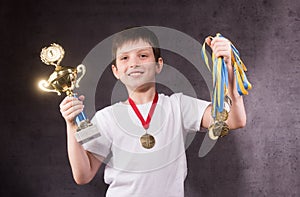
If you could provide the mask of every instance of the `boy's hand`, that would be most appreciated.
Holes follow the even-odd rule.
[[[221,57],[224,57],[224,60],[228,68],[232,67],[231,64],[231,44],[229,40],[223,37],[216,37],[212,39],[209,37],[205,39],[206,44],[211,47],[212,50],[216,58],[223,56]]]
[[[74,120],[77,115],[81,112],[82,112],[84,107],[83,103],[84,97],[82,94],[79,98],[68,96],[65,97],[59,106],[60,106],[60,111],[67,124],[74,124]]]

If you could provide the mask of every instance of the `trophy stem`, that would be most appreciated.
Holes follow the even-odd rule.
[[[76,116],[75,121],[78,127],[77,131],[79,131],[86,128],[90,126],[92,126],[92,124],[89,119],[88,120],[84,112],[81,112]],[[80,99],[77,96],[77,94],[70,91],[71,92],[67,92],[68,96],[72,96],[78,99]]]
[[[77,98],[75,92],[74,94],[71,90],[67,90],[66,93],[67,96],[71,96],[72,98],[72,96]]]
[[[87,120],[86,115],[85,116],[84,112],[80,112],[82,113],[78,114],[75,120],[78,126],[78,123],[83,122],[81,121]]]

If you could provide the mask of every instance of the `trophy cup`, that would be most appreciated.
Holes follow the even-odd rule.
[[[76,93],[73,92],[74,89],[79,87],[79,83],[82,78],[86,72],[86,68],[82,63],[75,68],[66,66],[61,66],[60,63],[64,56],[65,51],[59,44],[54,43],[47,47],[43,48],[41,52],[40,57],[43,63],[47,65],[51,65],[55,66],[55,70],[50,76],[48,80],[41,80],[39,83],[39,88],[44,91],[49,92],[55,92],[59,95],[65,92],[68,96],[72,96],[77,98]],[[89,140],[100,136],[100,133],[98,133],[96,127],[87,119],[85,114],[82,112],[76,117],[75,121],[78,127],[77,131],[75,134],[77,141],[82,144]]]

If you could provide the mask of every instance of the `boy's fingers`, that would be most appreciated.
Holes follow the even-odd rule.
[[[216,37],[211,41],[211,45],[213,46],[217,44],[226,45],[230,45],[230,41],[228,39],[221,37]]]
[[[82,94],[79,98],[67,96],[64,98],[60,105],[60,109],[61,108],[66,105],[70,103],[75,104],[79,103],[78,102],[78,101],[82,103],[82,101],[83,101],[85,97],[84,97]]]
[[[68,101],[68,96],[66,96],[62,101],[60,105],[60,106],[66,104]]]
[[[211,46],[212,39],[210,38],[212,37],[208,37],[205,39],[205,43],[209,46]]]
[[[65,116],[67,116],[77,111],[80,111],[81,112],[84,107],[83,105],[77,105],[69,108],[64,111],[63,112]]]
[[[76,116],[81,112],[82,112],[84,106],[82,105],[80,106],[76,106],[71,108],[67,110],[62,112],[62,116],[67,120],[69,121],[73,121]]]
[[[79,99],[75,99],[77,100],[71,101],[61,106],[61,108],[64,112],[65,111],[74,107],[81,106],[83,105],[83,102],[78,100]]]
[[[77,99],[76,98],[68,96],[66,96],[61,103],[63,105],[69,102],[75,100],[73,99]]]
[[[82,109],[77,109],[77,110],[71,113],[70,116],[70,120],[74,120],[79,113],[82,112]]]
[[[84,101],[85,97],[84,95],[81,95],[77,98],[81,101]]]
[[[69,110],[70,109],[74,108],[75,107],[81,106],[81,107],[83,106],[83,102],[78,100],[79,99],[74,99],[76,100],[72,100],[66,103],[61,103],[60,105],[60,109],[61,113],[63,113]]]

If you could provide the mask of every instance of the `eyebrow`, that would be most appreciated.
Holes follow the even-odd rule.
[[[146,51],[150,52],[152,49],[152,47],[143,47],[143,48],[136,50],[138,49],[133,49],[129,51],[123,52],[117,55],[117,57],[119,57],[123,55],[125,55],[133,51],[137,50],[136,53],[138,53]]]

